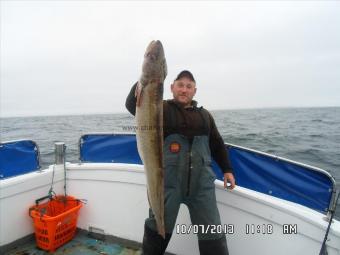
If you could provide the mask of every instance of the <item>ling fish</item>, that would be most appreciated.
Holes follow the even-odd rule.
[[[161,41],[152,41],[148,46],[145,53],[142,68],[142,73],[136,88],[136,97],[137,97],[135,118],[136,122],[136,134],[138,151],[143,163],[147,181],[147,187],[149,204],[155,217],[158,233],[165,238],[164,213],[164,176],[163,153],[163,85],[167,72],[167,66],[163,47]]]

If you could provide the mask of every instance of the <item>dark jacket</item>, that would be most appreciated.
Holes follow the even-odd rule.
[[[186,136],[191,141],[194,136],[207,135],[209,138],[209,145],[212,157],[217,163],[224,173],[232,172],[229,162],[227,153],[226,152],[224,142],[218,131],[212,115],[207,110],[202,107],[197,107],[197,102],[193,100],[192,103],[192,107],[184,108],[173,100],[163,100],[163,126],[164,138],[171,134],[180,134]],[[135,116],[136,108],[136,103],[135,90],[137,83],[132,88],[126,100],[126,107],[131,114]]]

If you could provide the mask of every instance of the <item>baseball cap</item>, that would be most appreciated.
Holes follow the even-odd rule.
[[[178,75],[175,80],[176,81],[184,77],[188,78],[189,79],[194,82],[195,82],[195,80],[191,72],[187,70],[182,70],[184,71],[181,71]]]

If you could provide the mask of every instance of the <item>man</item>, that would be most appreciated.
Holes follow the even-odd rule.
[[[171,237],[181,203],[187,204],[192,224],[208,226],[221,224],[220,217],[216,202],[214,181],[216,177],[211,168],[211,156],[218,164],[224,173],[224,187],[227,188],[227,183],[230,183],[229,189],[233,189],[235,185],[235,180],[228,160],[223,141],[217,129],[213,118],[209,112],[202,107],[197,107],[197,102],[192,100],[197,90],[195,80],[191,72],[184,70],[178,74],[170,88],[174,99],[163,101],[164,156],[165,186],[164,192],[165,202],[165,224],[166,238],[161,237],[157,232],[156,223],[151,208],[149,211],[150,215],[145,222],[145,229],[143,241],[143,255],[159,255],[164,253]],[[198,233],[199,250],[201,255],[228,255],[225,233],[218,234],[204,231],[203,233]],[[132,88],[126,100],[126,107],[133,116],[136,110],[135,84]]]

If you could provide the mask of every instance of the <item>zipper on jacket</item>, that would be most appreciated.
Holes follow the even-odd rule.
[[[185,195],[189,196],[190,192],[190,188],[191,176],[191,172],[193,167],[192,164],[192,141],[189,142],[188,160],[188,167],[189,167],[188,171],[187,188],[187,194]]]

